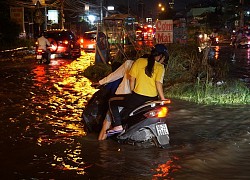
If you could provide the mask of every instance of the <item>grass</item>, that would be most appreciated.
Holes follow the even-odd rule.
[[[243,83],[239,81],[235,80],[236,81],[220,82],[214,84],[211,82],[202,82],[198,79],[195,84],[193,83],[184,83],[176,84],[167,88],[165,88],[165,96],[169,98],[176,98],[195,102],[201,104],[221,104],[219,105],[233,104],[237,105],[242,104],[250,104],[250,89]]]

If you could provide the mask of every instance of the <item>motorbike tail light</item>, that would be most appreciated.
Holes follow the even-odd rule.
[[[84,43],[84,41],[81,37],[80,42],[80,43]]]
[[[36,51],[40,53],[44,50],[39,49]]]
[[[166,107],[162,107],[155,109],[144,114],[145,117],[150,118],[161,118],[166,117],[168,112],[168,108]]]
[[[67,44],[70,43],[66,40],[62,42],[65,44]]]

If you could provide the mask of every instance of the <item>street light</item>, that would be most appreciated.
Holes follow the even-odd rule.
[[[158,12],[157,15],[158,13],[158,18],[160,18],[161,14],[163,14],[165,10],[165,8],[163,4],[162,3],[158,3],[158,8],[160,8],[156,11]]]
[[[160,3],[159,2],[158,6],[161,11],[165,11],[165,7]]]

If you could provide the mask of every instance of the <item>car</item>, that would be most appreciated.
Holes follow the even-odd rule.
[[[85,31],[83,35],[80,39],[80,43],[81,49],[83,49],[85,51],[93,51],[95,50],[96,42],[97,31],[87,31],[86,33]]]
[[[51,30],[48,30],[44,32],[45,37],[48,39],[51,44],[51,48],[50,46],[49,48],[52,54],[55,54],[63,56],[61,57],[75,58],[80,57],[81,53],[81,49],[78,40],[72,31],[65,29],[55,29]]]

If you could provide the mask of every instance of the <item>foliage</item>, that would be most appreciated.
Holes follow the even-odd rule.
[[[103,63],[98,63],[90,66],[84,70],[83,75],[91,81],[94,82],[96,82],[105,77],[109,74],[110,74],[112,70],[111,71],[111,66]]]
[[[167,84],[167,86],[170,86],[180,82],[190,82],[194,81],[195,78],[196,80],[196,75],[199,73],[197,72],[202,70],[198,67],[200,67],[200,60],[198,59],[197,50],[198,50],[197,46],[193,45],[180,45],[174,44],[176,45],[170,45],[168,46],[170,58],[166,69],[165,76],[165,81]]]
[[[178,98],[205,104],[250,104],[250,91],[243,82],[236,81],[229,81],[227,77],[228,68],[225,61],[209,58],[210,48],[204,49],[200,54],[198,51],[198,46],[190,44],[186,45],[175,44],[173,45],[168,45],[170,59],[166,69],[164,80],[164,91],[167,98]],[[84,72],[84,76],[88,78],[93,82],[97,81],[108,75],[111,71],[111,66],[100,63],[89,67]],[[112,63],[119,62],[123,62],[118,58]]]
[[[200,54],[197,50],[197,46],[193,45],[179,45],[175,44],[168,47],[169,48],[170,58],[168,66],[167,65],[164,81],[165,81],[164,88],[165,93],[167,98],[178,98],[198,102],[196,103],[215,104],[249,104],[250,98],[250,92],[246,85],[241,82],[237,81],[229,81],[227,76],[228,72],[228,65],[226,61],[213,59],[211,56],[210,58],[211,48],[205,48]]]
[[[174,85],[165,89],[166,94],[166,97],[171,98],[177,98],[204,104],[250,104],[250,91],[248,87],[243,83],[237,80],[233,81],[223,82],[219,82],[215,84],[211,82],[200,82],[199,78],[197,78],[196,84],[192,83],[187,83],[185,82],[177,84]]]

